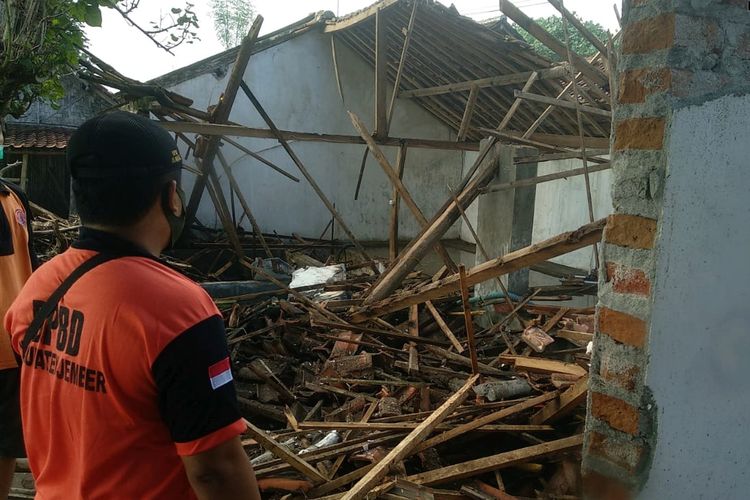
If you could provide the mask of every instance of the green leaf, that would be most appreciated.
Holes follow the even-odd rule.
[[[94,5],[86,6],[85,22],[90,26],[97,27],[101,27],[102,23],[102,16],[101,11],[99,7]]]

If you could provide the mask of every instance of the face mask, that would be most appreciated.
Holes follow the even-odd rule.
[[[184,193],[178,185],[176,191],[180,200],[181,208],[181,215],[177,216],[174,214],[169,205],[167,197],[165,195],[165,200],[163,204],[163,210],[171,231],[169,249],[174,248],[182,233],[184,228],[186,217],[184,198],[185,198]]]

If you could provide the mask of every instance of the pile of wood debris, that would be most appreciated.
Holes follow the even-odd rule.
[[[594,310],[569,308],[536,299],[538,290],[514,300],[499,293],[501,303],[490,305],[469,298],[470,288],[466,283],[477,268],[452,274],[443,268],[435,277],[412,271],[392,297],[367,305],[365,297],[382,276],[375,269],[381,264],[373,261],[324,262],[299,251],[285,253],[288,259],[299,264],[291,283],[274,277],[260,259],[247,264],[258,280],[271,279],[276,289],[215,298],[225,317],[240,407],[249,427],[244,443],[265,495],[270,498],[497,498],[576,498],[580,488],[580,450],[588,384],[589,348],[594,329]],[[534,253],[564,241],[585,240],[586,227],[520,252]],[[601,222],[587,229],[600,232]]]
[[[443,267],[435,277],[414,270],[388,299],[367,304],[365,299],[384,271],[381,262],[349,260],[349,252],[334,249],[336,244],[298,238],[270,240],[291,265],[277,258],[240,261],[254,280],[216,283],[217,273],[199,269],[190,262],[210,248],[219,253],[224,242],[205,243],[183,260],[169,258],[171,266],[204,283],[225,317],[240,409],[248,422],[248,432],[243,442],[267,498],[478,498],[576,498],[580,488],[580,450],[588,384],[589,346],[594,332],[594,310],[569,308],[538,300],[535,289],[521,299],[500,294],[494,305],[469,299],[471,278],[479,268],[451,273]],[[76,234],[78,222],[36,216],[37,244],[45,260],[68,246]],[[601,221],[515,253],[540,259],[554,245],[583,245],[589,233],[601,233]],[[483,280],[505,273],[514,253],[484,264]],[[243,241],[252,248],[252,238],[247,234]]]

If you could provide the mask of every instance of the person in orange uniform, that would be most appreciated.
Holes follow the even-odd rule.
[[[36,262],[31,246],[31,213],[26,198],[18,187],[0,179],[0,318],[2,318],[30,275]],[[0,489],[0,500],[8,497],[17,458],[25,457],[19,402],[19,369],[17,360],[10,343],[10,338],[0,320],[0,430]]]
[[[182,162],[171,135],[153,122],[138,115],[117,111],[88,120],[70,138],[67,155],[75,199],[83,226],[79,239],[68,250],[49,261],[31,277],[4,319],[14,348],[21,358],[21,407],[26,447],[39,499],[260,499],[256,478],[239,439],[246,427],[238,410],[222,318],[211,298],[195,283],[161,263],[157,256],[178,239],[184,222],[184,207],[179,182]]]

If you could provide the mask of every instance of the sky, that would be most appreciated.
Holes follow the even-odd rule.
[[[191,0],[199,19],[200,28],[198,32],[200,40],[191,45],[184,44],[173,51],[174,55],[166,53],[110,9],[103,9],[103,23],[101,28],[86,28],[90,50],[100,58],[112,65],[126,76],[143,81],[156,77],[215,54],[224,50],[215,35],[210,12],[210,0]],[[252,0],[255,10],[264,17],[261,35],[286,26],[314,12],[325,10],[344,15],[372,4],[375,0]],[[577,13],[581,18],[598,22],[613,33],[619,30],[613,6],[621,7],[621,0],[566,0],[564,3],[567,9]],[[438,0],[445,5],[454,4],[460,13],[477,20],[492,18],[500,15],[497,0]],[[172,7],[184,5],[184,0],[143,0],[133,18],[146,28],[151,20],[158,20],[161,12],[166,12]],[[514,0],[514,4],[531,17],[544,17],[557,14],[556,10],[544,0]]]

